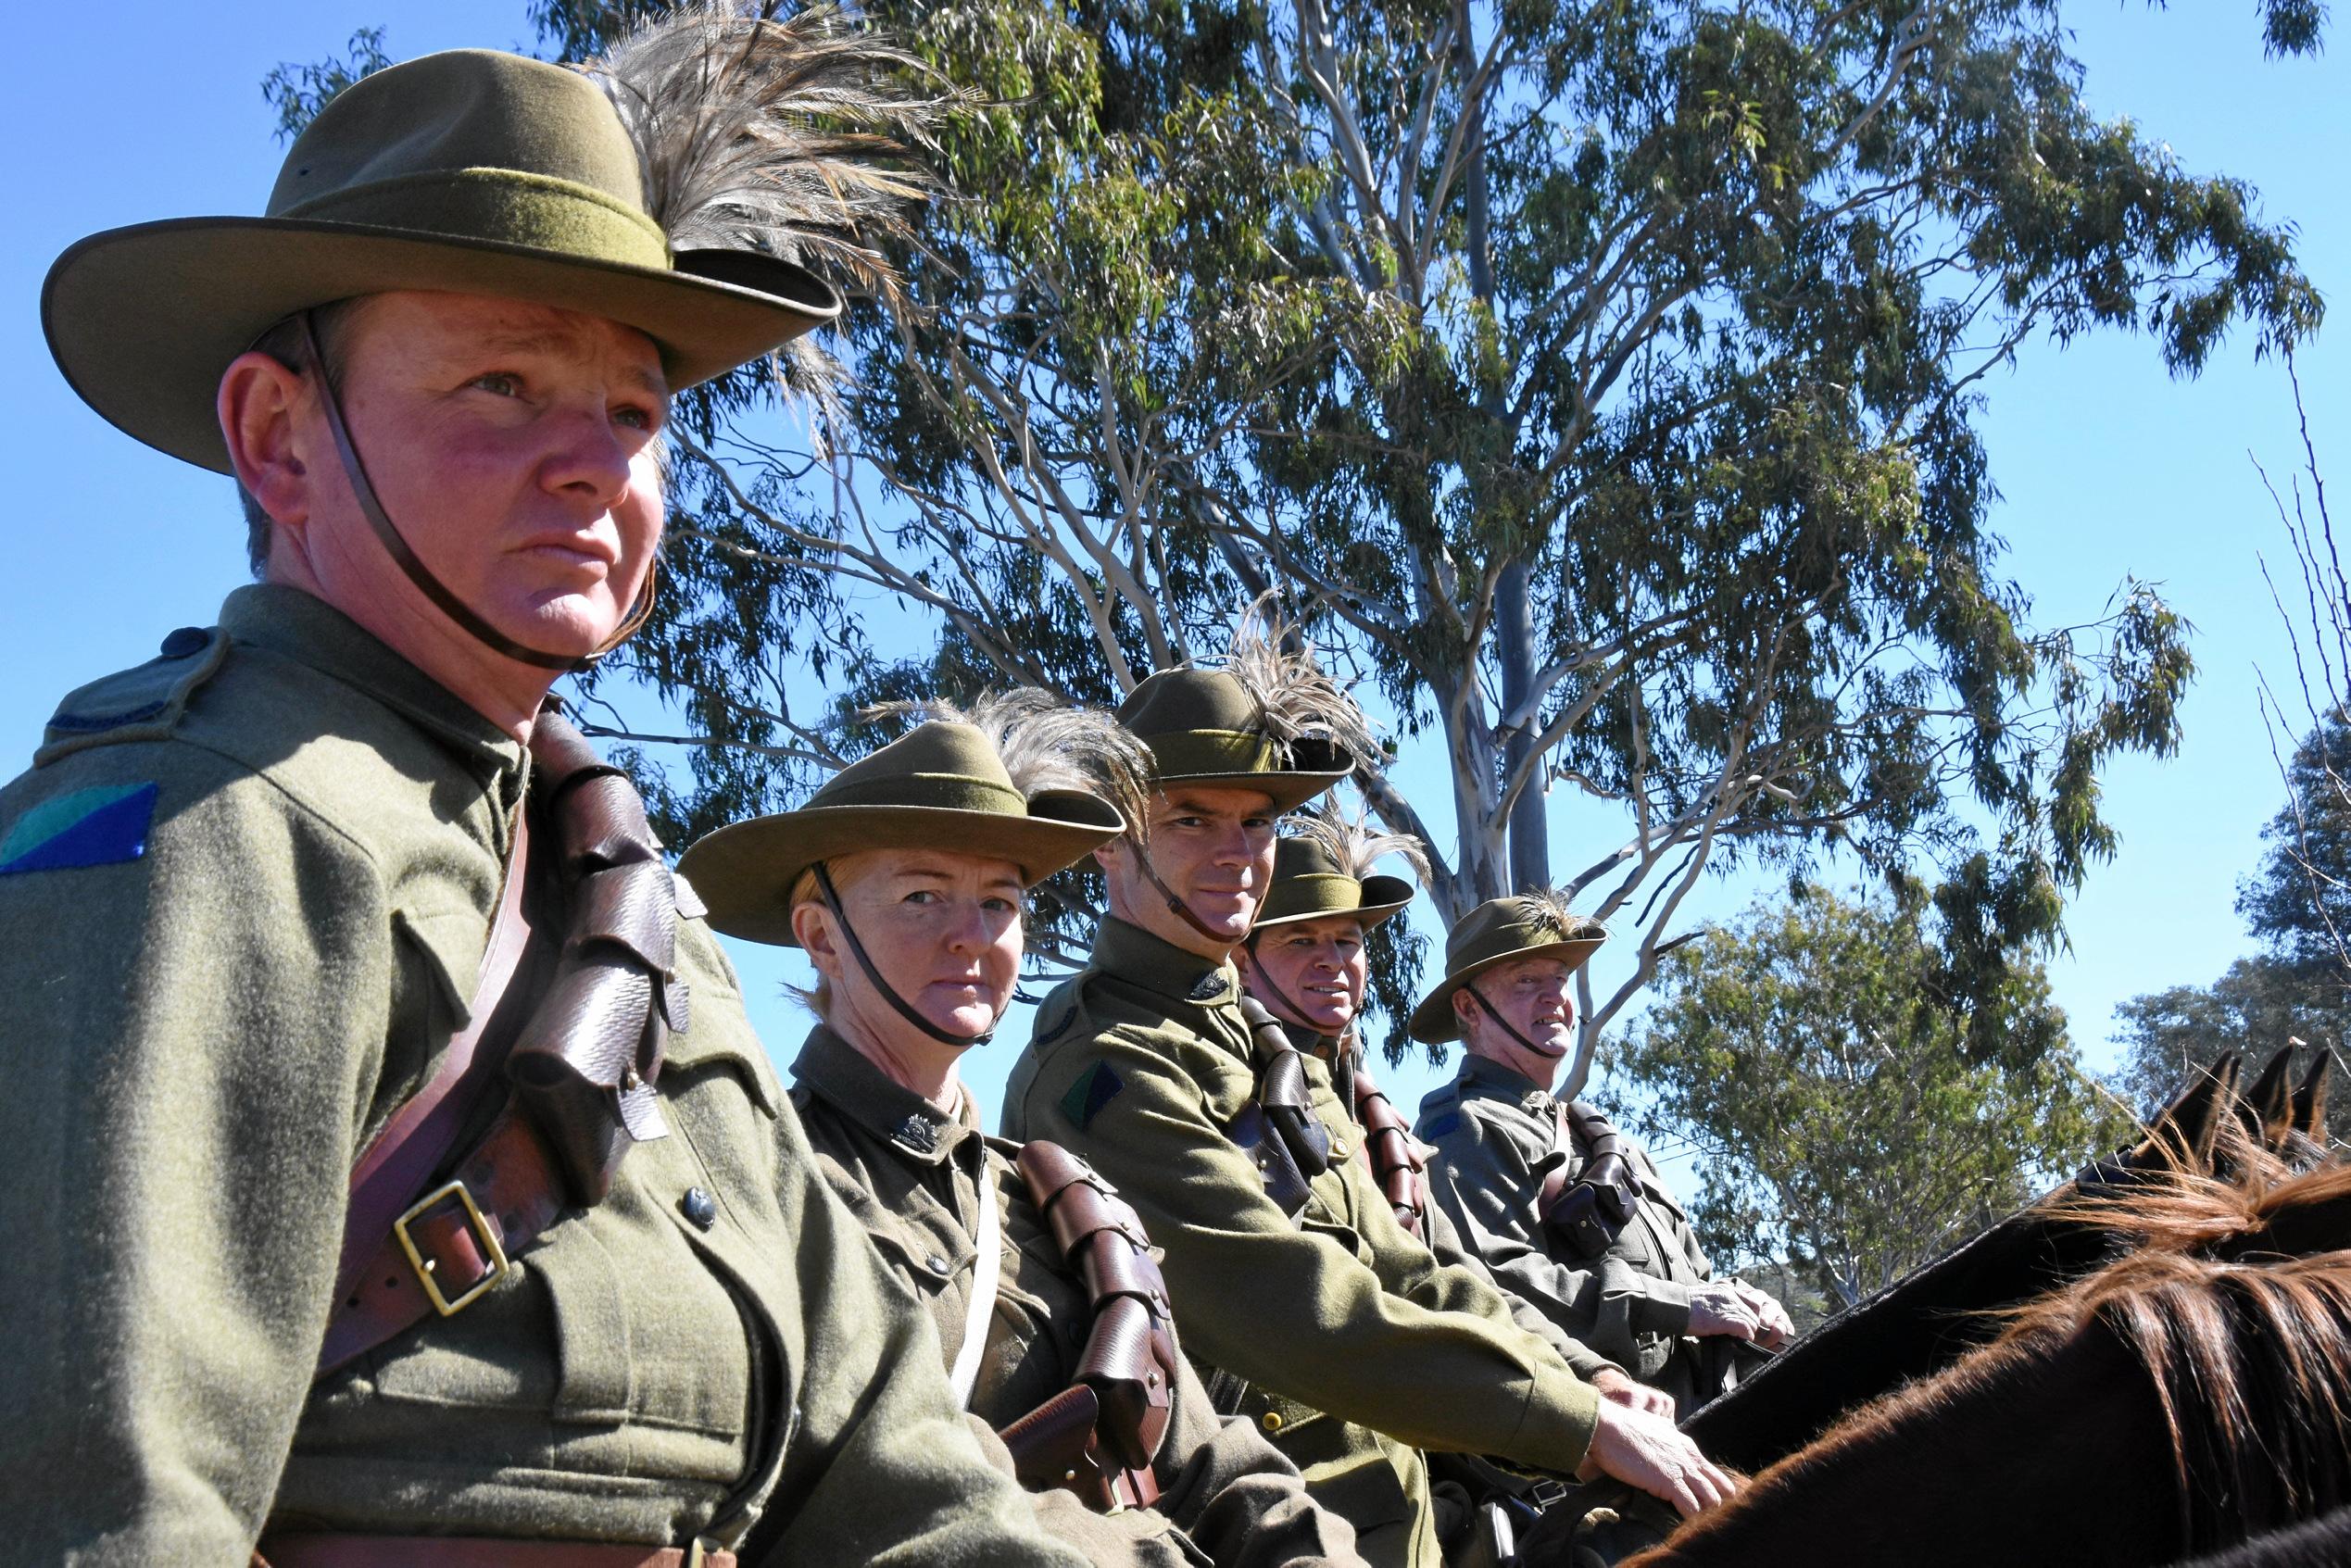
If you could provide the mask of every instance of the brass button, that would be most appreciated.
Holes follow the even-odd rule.
[[[1342,1160],[1346,1158],[1349,1152],[1346,1144],[1339,1142],[1334,1142],[1331,1147],[1332,1158]]]
[[[1262,1424],[1268,1433],[1279,1431],[1284,1424],[1282,1416],[1277,1411],[1268,1411],[1263,1415]]]

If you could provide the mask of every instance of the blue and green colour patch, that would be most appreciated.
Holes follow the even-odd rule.
[[[1084,1130],[1094,1118],[1124,1087],[1123,1080],[1107,1062],[1097,1061],[1081,1073],[1060,1100],[1059,1106],[1065,1117],[1079,1129]]]
[[[144,855],[159,788],[151,782],[84,788],[37,805],[12,824],[0,843],[0,875],[95,867],[134,860]]]

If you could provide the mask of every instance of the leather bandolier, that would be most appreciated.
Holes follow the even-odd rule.
[[[1235,1145],[1252,1156],[1270,1198],[1295,1221],[1309,1198],[1309,1181],[1329,1168],[1330,1148],[1328,1134],[1313,1113],[1310,1089],[1302,1060],[1281,1022],[1256,999],[1243,996],[1238,1005],[1254,1038],[1256,1095],[1227,1124],[1226,1132]]]
[[[1020,1481],[1033,1489],[1064,1487],[1105,1512],[1153,1504],[1160,1491],[1152,1462],[1169,1426],[1178,1353],[1165,1286],[1138,1215],[1090,1165],[1055,1144],[1037,1140],[1023,1146],[1014,1161],[1066,1264],[1084,1280],[1093,1315],[1072,1386],[1001,1429],[999,1436],[1012,1454]]]
[[[1416,1239],[1426,1240],[1425,1218],[1429,1198],[1426,1163],[1410,1132],[1410,1124],[1371,1077],[1360,1048],[1356,1048],[1352,1067],[1352,1110],[1364,1133],[1362,1148],[1368,1167],[1403,1229]],[[1335,1043],[1334,1051],[1349,1051],[1351,1043],[1345,1039]]]
[[[675,937],[682,889],[663,862],[635,787],[551,708],[537,716],[530,745],[534,777],[468,1020],[430,1084],[402,1107],[354,1167],[338,1288],[318,1369],[322,1377],[435,1313],[452,1316],[506,1276],[509,1260],[571,1207],[592,1207],[608,1196],[628,1148],[666,1134],[656,1087],[670,1031],[686,1027],[687,990],[674,973]],[[525,911],[560,912],[560,935]],[[553,840],[532,848],[530,818]],[[484,1120],[503,1087],[505,1103]]]
[[[1596,1259],[1606,1253],[1630,1221],[1641,1199],[1640,1179],[1613,1125],[1588,1103],[1578,1100],[1557,1104],[1555,1142],[1537,1200],[1537,1212],[1546,1230],[1582,1259]],[[1572,1181],[1566,1174],[1578,1142],[1587,1150],[1586,1161]]]

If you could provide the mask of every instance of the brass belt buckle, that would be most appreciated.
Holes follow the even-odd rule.
[[[510,1266],[500,1241],[462,1181],[453,1180],[423,1197],[392,1223],[392,1228],[435,1311],[444,1318],[464,1309],[505,1277]],[[446,1295],[435,1276],[434,1263],[424,1257],[409,1232],[410,1223],[451,1196],[459,1200],[490,1265],[481,1279],[454,1298]]]

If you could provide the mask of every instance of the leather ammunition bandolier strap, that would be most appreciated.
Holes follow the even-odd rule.
[[[1632,1217],[1641,1198],[1640,1178],[1624,1151],[1619,1133],[1593,1108],[1581,1100],[1556,1104],[1554,1148],[1538,1198],[1538,1214],[1546,1230],[1583,1259],[1595,1259],[1607,1252]],[[1578,1141],[1586,1150],[1585,1162],[1571,1183],[1567,1174]]]
[[[686,1027],[686,988],[675,978],[674,947],[680,895],[629,780],[599,759],[575,729],[550,709],[535,720],[531,745],[539,845],[522,825],[466,1028],[456,1037],[436,1077],[397,1113],[355,1166],[337,1294],[321,1354],[320,1376],[345,1365],[436,1312],[450,1316],[505,1276],[509,1260],[571,1206],[591,1207],[608,1196],[628,1147],[666,1134],[656,1088],[669,1031]],[[530,925],[525,897],[546,893],[563,912],[561,937]],[[461,1155],[451,1158],[457,1139],[504,1085],[508,1101]]]
[[[1269,1196],[1293,1220],[1301,1212],[1309,1198],[1309,1181],[1329,1168],[1329,1134],[1314,1115],[1303,1062],[1280,1022],[1254,998],[1243,997],[1238,1005],[1253,1036],[1257,1094],[1226,1125],[1226,1135],[1236,1146],[1252,1156]]]
[[[1424,1238],[1424,1222],[1427,1202],[1427,1167],[1411,1135],[1409,1124],[1369,1074],[1359,1050],[1353,1065],[1353,1110],[1364,1131],[1364,1148],[1366,1161],[1377,1185],[1389,1201],[1400,1224],[1416,1239]]]
[[[1071,1387],[1001,1430],[1020,1480],[1031,1489],[1067,1488],[1099,1510],[1150,1506],[1160,1495],[1152,1461],[1166,1434],[1178,1353],[1166,1291],[1139,1217],[1089,1165],[1055,1144],[1040,1141],[1025,1144],[1014,1161],[1065,1262],[1084,1279],[1093,1317]]]

